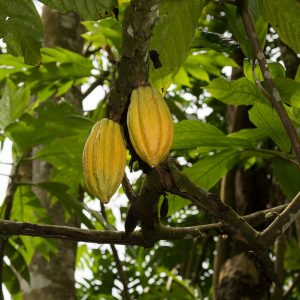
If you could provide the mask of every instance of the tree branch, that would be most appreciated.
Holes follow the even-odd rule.
[[[106,230],[102,231],[64,226],[53,225],[35,224],[24,222],[20,222],[5,220],[0,220],[0,235],[5,236],[19,235],[48,238],[54,238],[65,239],[90,243],[107,244],[134,245],[143,246],[148,246],[149,242],[141,231],[136,231],[130,234],[124,232],[112,230]],[[208,235],[212,235],[217,234],[221,235],[230,233],[229,227],[221,223],[210,224],[187,227],[171,227],[160,225],[156,232],[153,232],[152,239],[153,241],[166,240],[176,240],[199,237],[204,237]],[[271,220],[287,206],[285,204],[277,207],[253,213],[244,217],[245,220],[256,226],[260,225]]]
[[[267,62],[258,40],[257,34],[244,0],[238,0],[237,2],[247,35],[250,41],[255,55],[261,69],[265,84],[267,93],[265,94],[271,104],[275,109],[288,135],[291,142],[292,147],[300,165],[300,143],[299,138],[295,129],[286,111],[282,102],[281,97],[277,88],[274,82],[271,77]]]
[[[160,175],[163,183],[166,190],[172,193],[183,197],[190,200],[195,205],[199,208],[209,212],[219,221],[225,226],[229,227],[231,231],[235,232],[237,237],[248,245],[253,254],[257,259],[265,273],[266,276],[275,283],[278,284],[278,280],[274,270],[273,264],[262,240],[260,238],[260,233],[253,228],[244,218],[240,216],[229,206],[225,204],[216,196],[203,190],[192,182],[189,178],[179,171],[173,163],[169,160],[166,165],[157,167],[156,168]]]
[[[269,246],[273,244],[275,240],[287,230],[300,215],[300,191],[296,196],[289,204],[279,216],[263,231],[260,238],[264,245],[268,247]]]

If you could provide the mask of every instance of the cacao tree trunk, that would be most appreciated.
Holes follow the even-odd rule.
[[[55,240],[55,244],[58,252],[50,254],[50,261],[46,260],[38,251],[35,252],[29,267],[31,281],[29,286],[26,282],[21,282],[21,286],[24,300],[69,300],[76,299],[75,282],[74,276],[76,251],[77,243],[72,241]],[[79,53],[82,52],[83,42],[80,35],[81,31],[80,18],[75,13],[63,14],[44,6],[42,16],[45,33],[44,47],[62,47]],[[50,200],[46,192],[36,189],[34,191],[41,203],[47,211],[54,224],[61,225],[76,226],[76,219],[72,218],[65,222],[65,212],[62,204],[58,202],[50,207]],[[40,182],[49,180],[51,173],[51,167],[47,162],[37,160],[32,163],[32,182]],[[67,97],[80,111],[81,109],[80,99],[78,96],[80,92],[77,88],[72,88]],[[37,150],[33,148],[33,153]]]

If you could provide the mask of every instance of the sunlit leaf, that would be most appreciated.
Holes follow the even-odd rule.
[[[273,141],[279,146],[281,150],[287,153],[290,151],[291,145],[289,138],[278,115],[274,109],[268,106],[261,103],[257,102],[249,112],[250,121],[259,128],[264,130]]]

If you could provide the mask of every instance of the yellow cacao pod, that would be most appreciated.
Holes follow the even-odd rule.
[[[153,87],[146,86],[142,86],[133,90],[127,116],[127,123],[131,142],[136,152],[142,160],[146,162],[149,166],[154,167],[164,160],[167,156],[173,143],[173,137],[174,133],[172,116],[167,105],[158,90]]]
[[[86,142],[83,153],[83,168],[86,185],[88,189],[94,196],[98,198],[104,203],[108,203],[110,199],[117,190],[125,174],[126,158],[126,149],[120,124],[106,118],[105,118],[95,124]]]

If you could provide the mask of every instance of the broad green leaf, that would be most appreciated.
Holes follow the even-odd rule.
[[[20,286],[19,281],[16,275],[10,266],[7,265],[4,260],[3,273],[2,275],[3,281],[8,291],[12,294],[17,294],[20,290]]]
[[[155,26],[151,40],[149,49],[157,52],[162,66],[156,70],[150,61],[150,82],[158,88],[166,90],[172,81],[173,76],[175,75],[186,58],[188,54],[199,18],[202,12],[205,2],[204,0],[177,0],[175,5],[174,0],[166,0],[161,3],[159,10],[160,17]]]
[[[219,78],[212,81],[209,85],[205,87],[212,95],[215,98],[224,103],[234,105],[249,105],[253,104],[257,101],[265,101],[264,97],[254,83],[245,78],[241,78],[237,80],[232,81],[226,80],[222,78]]]
[[[291,145],[290,141],[284,128],[275,110],[268,106],[258,102],[249,110],[249,116],[252,123],[259,128],[264,130],[267,134],[279,147],[283,151],[287,153],[290,151]]]
[[[92,125],[92,122],[78,115],[74,108],[70,104],[65,102],[57,103],[46,102],[35,109],[36,117],[34,117],[28,114],[23,114],[19,122],[16,122],[10,125],[6,128],[6,132],[15,143],[20,151],[23,152],[35,146],[48,144],[58,139],[75,136],[81,136],[86,134]]]
[[[265,130],[258,128],[253,128],[249,129],[243,129],[239,131],[229,134],[228,137],[242,139],[244,139],[252,143],[255,143],[267,137]]]
[[[251,143],[244,139],[232,138],[228,137],[216,127],[208,123],[204,123],[200,121],[192,120],[185,120],[175,124],[174,142],[172,148],[176,150],[181,149],[189,149],[193,148],[200,147],[210,148],[211,150],[225,147],[226,148],[239,147],[237,148],[246,147],[251,147]]]
[[[0,67],[1,65],[0,72],[0,81],[14,74],[15,73],[22,72],[27,73],[27,70],[29,70],[33,68],[33,67],[24,63],[24,59],[20,57],[16,57],[12,55],[8,54],[1,54],[0,57]]]
[[[283,192],[290,200],[292,199],[299,193],[300,189],[300,169],[295,166],[291,164],[286,161],[280,159],[276,159],[275,161],[274,159],[273,166],[274,174],[279,183],[280,187]]]
[[[118,6],[117,0],[92,0],[94,1],[88,0],[38,0],[46,5],[59,11],[63,13],[74,12],[78,13],[83,19],[88,20],[97,20],[105,18],[110,16],[113,8]]]
[[[187,62],[184,66],[187,72],[192,76],[197,79],[202,80],[200,81],[210,82],[209,76],[205,69],[201,66],[194,64],[192,64],[187,61]]]
[[[6,43],[8,52],[15,56],[24,56],[25,63],[33,65],[39,65],[41,61],[40,49],[43,31],[41,20],[39,15],[32,1],[33,0],[16,0],[10,1],[4,0],[0,0],[0,38],[3,38],[4,42]]]
[[[30,97],[30,89],[26,86],[17,87],[12,81],[8,79],[4,88],[2,96],[0,100],[0,112],[1,110],[0,119],[0,130],[5,128],[11,123],[15,121],[19,118],[26,108],[29,103]]]
[[[255,77],[254,78],[252,65],[249,59],[244,59],[243,67],[244,73],[247,79],[252,82],[255,83],[257,78],[260,81],[264,81],[264,79],[262,73],[258,64],[256,64],[254,70],[255,70],[256,78]],[[279,63],[277,62],[273,62],[268,64],[268,67],[270,71],[272,79],[273,78],[285,78],[285,70],[283,66]]]
[[[172,81],[176,84],[179,89],[183,86],[190,87],[191,89],[192,85],[190,79],[190,78],[187,71],[184,66],[182,66],[177,73]]]
[[[275,82],[283,101],[288,104],[296,108],[300,108],[300,83],[294,80],[286,78],[287,79],[278,78],[274,80],[276,81]]]
[[[222,152],[211,155],[201,159],[196,163],[192,167],[184,169],[184,173],[199,186],[207,190],[211,189],[239,160],[239,153],[235,150],[227,150]]]
[[[246,57],[250,57],[253,58],[254,56],[251,43],[247,36],[242,20],[236,6],[229,4],[225,4],[224,8],[230,28],[233,32],[234,36],[238,41],[242,50]],[[268,25],[263,19],[260,15],[260,13],[257,5],[257,1],[249,1],[248,8],[253,21],[254,21],[255,27],[259,40],[261,46],[265,45],[264,44],[265,38],[267,31]]]
[[[29,271],[25,260],[22,254],[18,251],[18,247],[14,247],[13,243],[9,242],[11,241],[9,240],[5,247],[5,254],[9,257],[11,265],[12,265],[15,270],[18,270],[18,274],[21,275],[22,278],[28,282],[30,281]]]
[[[207,51],[202,50],[200,54],[194,55],[189,55],[179,71],[183,68],[192,76],[202,81],[208,82],[210,81],[209,74],[215,75],[216,76],[220,76],[222,67],[229,66],[233,67],[237,67],[237,65],[233,60],[222,53],[217,52],[212,50]]]
[[[279,0],[260,0],[260,9],[263,16],[272,26],[276,31],[279,35],[281,40],[294,50],[296,53],[300,53],[300,38],[299,40],[300,32],[300,21],[299,17],[300,13],[300,5],[299,1],[295,0],[287,0],[283,1]]]

